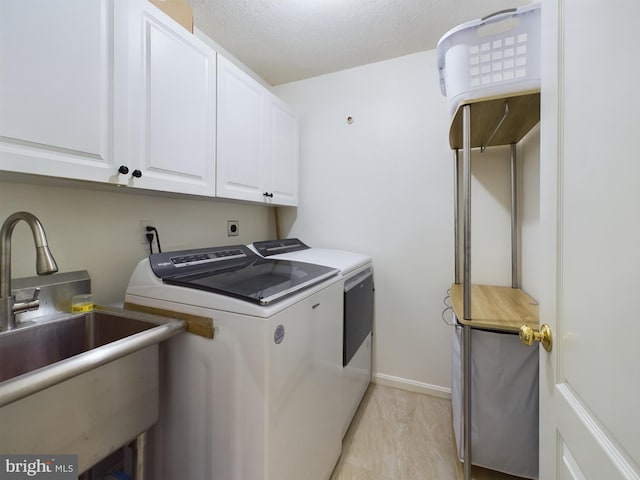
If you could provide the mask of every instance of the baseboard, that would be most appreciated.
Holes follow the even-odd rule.
[[[451,399],[451,389],[403,378],[379,373],[374,373],[372,376],[372,382],[378,384],[397,388],[418,393],[421,393],[441,398]]]

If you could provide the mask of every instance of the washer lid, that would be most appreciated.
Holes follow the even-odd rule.
[[[353,252],[341,250],[309,247],[295,237],[290,239],[276,240],[259,242],[255,242],[249,247],[264,257],[275,259],[282,259],[312,263],[322,265],[339,269],[342,275],[347,275],[357,269],[372,263],[371,256]]]
[[[164,283],[213,292],[264,305],[269,304],[338,274],[338,269],[296,261],[277,259],[263,259],[244,246],[239,246],[221,247],[154,254],[149,257],[152,270]]]

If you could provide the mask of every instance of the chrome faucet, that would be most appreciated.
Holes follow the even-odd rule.
[[[16,212],[6,219],[0,230],[0,331],[13,329],[16,325],[15,314],[22,311],[35,309],[39,307],[38,293],[40,289],[36,289],[32,298],[18,302],[12,294],[11,283],[11,238],[15,225],[21,220],[25,221],[31,229],[36,249],[36,270],[38,275],[45,275],[57,272],[58,268],[48,246],[43,226],[33,214],[26,212]]]

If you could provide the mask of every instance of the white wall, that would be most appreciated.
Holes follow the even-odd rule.
[[[533,298],[539,301],[543,287],[544,278],[543,263],[541,256],[543,252],[540,217],[540,128],[538,124],[523,140],[520,144],[519,153],[521,159],[519,163],[520,167],[521,193],[519,212],[522,244],[521,245],[521,268],[522,288]]]
[[[472,150],[472,250],[472,282],[476,283],[511,286],[511,233],[510,148],[506,146],[488,148],[483,154],[477,149]],[[522,288],[535,298],[537,294],[540,275],[538,251],[539,213],[539,126],[537,126],[517,145],[518,199],[518,214],[520,278]],[[462,224],[462,209],[459,220]]]
[[[281,209],[282,235],[297,236],[314,246],[332,247],[366,253],[373,256],[376,288],[374,352],[374,374],[377,381],[435,394],[446,394],[450,388],[451,328],[442,322],[443,298],[453,279],[453,155],[448,145],[449,121],[446,102],[439,89],[435,51],[427,51],[276,87],[274,92],[293,107],[299,115],[301,136],[300,204],[298,209]],[[494,148],[474,155],[473,170],[473,281],[510,285],[509,148]],[[537,191],[528,182],[521,196],[537,204]],[[535,230],[536,208],[526,210],[528,230]],[[518,147],[527,154],[536,150],[537,135],[533,133],[532,147]],[[531,242],[523,240],[528,252],[532,250]],[[347,123],[347,116],[353,117],[353,124]]]
[[[75,188],[24,183],[4,179],[0,184],[0,223],[13,212],[23,210],[34,213],[43,223],[51,250],[62,272],[86,269],[90,273],[95,302],[108,305],[122,303],[126,286],[135,265],[149,254],[148,246],[140,243],[140,220],[153,220],[159,232],[163,251],[218,245],[248,243],[256,240],[274,238],[273,213],[266,207],[188,197],[172,198],[147,194],[135,194],[119,189],[113,191],[97,190],[88,184],[83,188]],[[12,244],[12,272],[14,278],[35,275],[35,253],[30,231],[23,221],[15,227]],[[240,221],[240,236],[227,238],[226,226],[229,219]]]
[[[424,388],[449,386],[451,329],[441,321],[442,300],[453,277],[453,240],[452,173],[451,154],[447,144],[448,130],[446,102],[439,92],[434,51],[415,54],[277,87],[273,90],[299,113],[301,135],[300,204],[295,217],[290,210],[282,214],[283,231],[315,245],[362,252],[373,256],[376,288],[374,367],[375,375],[390,376],[417,383]],[[347,116],[353,117],[353,124],[347,124]]]

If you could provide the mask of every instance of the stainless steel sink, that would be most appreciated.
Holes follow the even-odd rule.
[[[0,407],[43,389],[167,339],[185,329],[183,322],[147,314],[117,309],[103,309],[81,314],[70,314],[54,315],[47,319],[35,322],[30,325],[0,334]]]
[[[13,378],[60,361],[156,327],[156,324],[107,311],[95,310],[87,313],[74,315],[40,324],[7,332],[0,336],[0,383]]]
[[[0,333],[0,451],[4,454],[77,454],[79,474],[152,426],[157,421],[159,413],[159,343],[185,330],[184,322],[159,316],[113,308],[100,308],[86,313],[74,314],[59,311],[19,323],[19,328]],[[53,292],[47,301],[48,292],[44,289],[46,306],[55,304]]]

